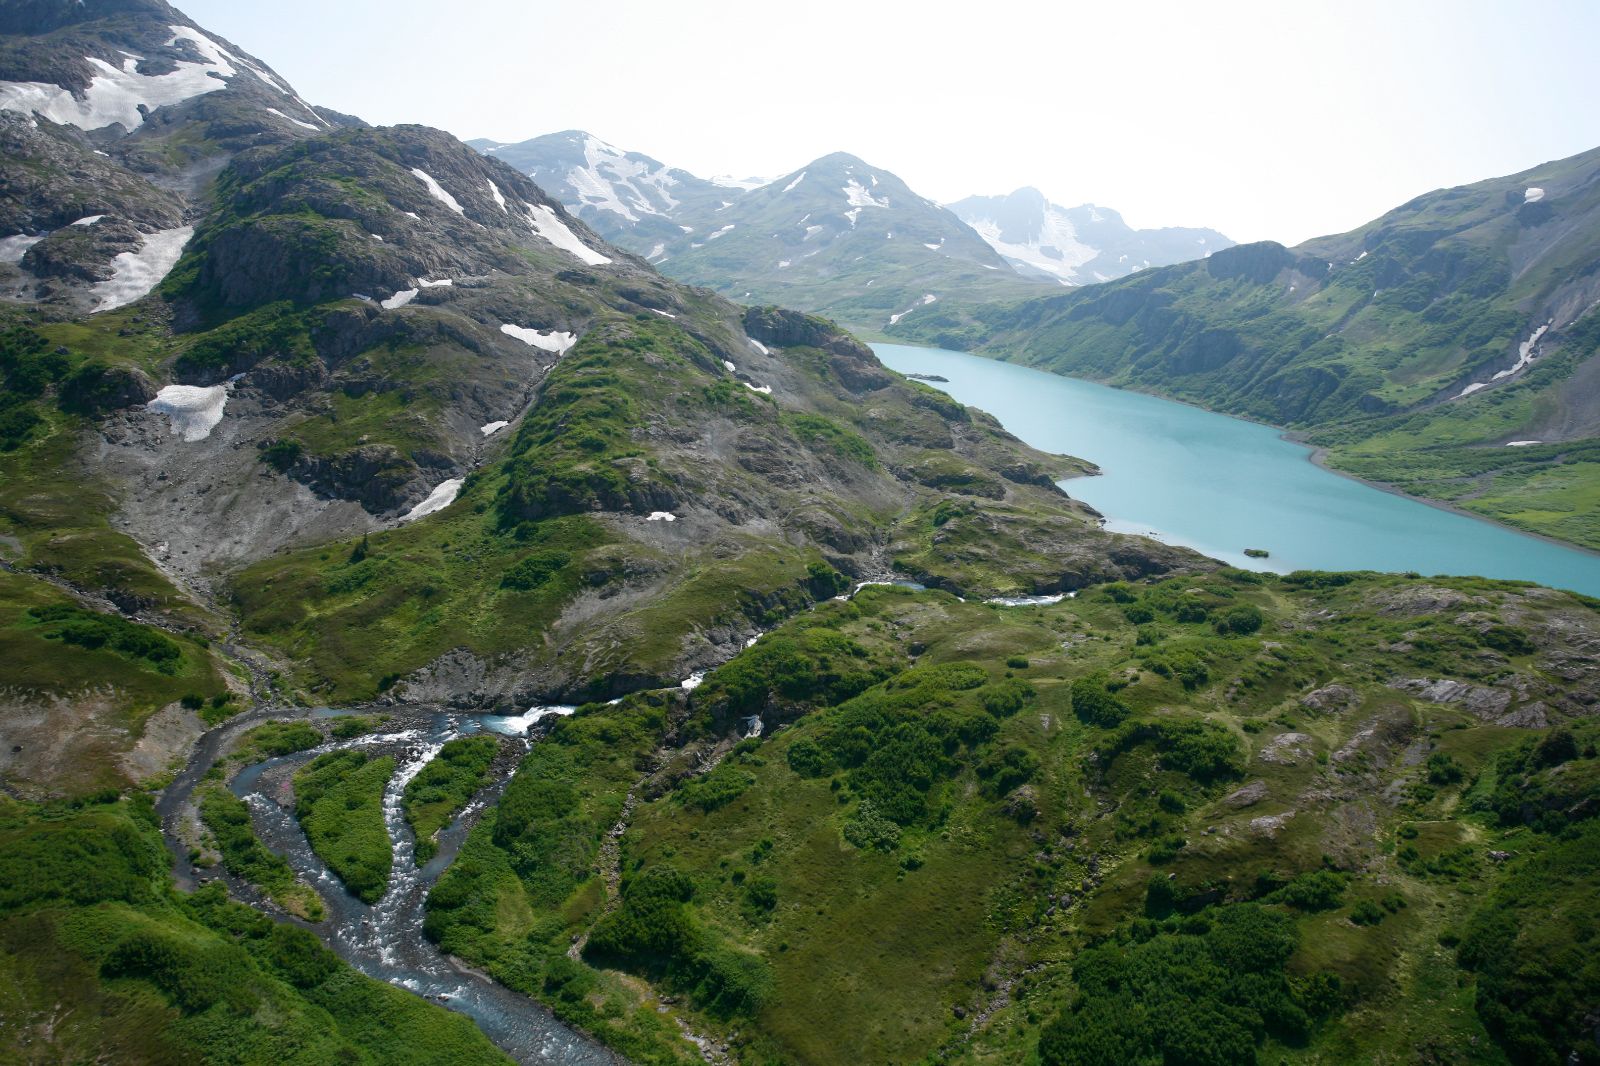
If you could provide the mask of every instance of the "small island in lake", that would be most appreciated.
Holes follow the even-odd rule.
[[[1245,548],[1244,555],[1251,558],[1267,558],[1271,555],[1268,550],[1256,548]]]
[[[939,375],[914,373],[906,373],[905,377],[915,380],[938,383],[948,383],[948,378]]]

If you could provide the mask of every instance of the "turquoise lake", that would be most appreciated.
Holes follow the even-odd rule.
[[[898,372],[942,375],[948,383],[929,383],[965,403],[988,411],[1025,442],[1044,451],[1070,454],[1098,463],[1104,474],[1062,483],[1068,492],[1104,513],[1110,530],[1155,536],[1164,542],[1188,546],[1234,565],[1283,572],[1298,569],[1403,571],[1523,579],[1600,597],[1600,558],[1382,491],[1313,465],[1308,448],[1282,439],[1275,429],[1162,399],[957,352],[881,343],[872,347],[884,363]],[[1244,556],[1246,547],[1270,551],[1265,561]]]

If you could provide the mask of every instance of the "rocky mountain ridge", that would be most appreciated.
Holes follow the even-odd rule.
[[[221,609],[239,610],[250,640],[274,646],[310,690],[346,698],[369,696],[436,661],[474,663],[467,704],[617,691],[680,677],[724,654],[766,612],[792,610],[835,580],[887,574],[892,567],[963,592],[1045,591],[1203,561],[1186,553],[1099,535],[1094,514],[1056,490],[1053,479],[1087,467],[1030,451],[988,419],[886,372],[867,349],[829,323],[779,311],[750,311],[658,275],[647,262],[609,245],[522,174],[434,129],[281,126],[261,102],[297,98],[266,70],[158,3],[109,4],[37,37],[44,54],[204,48],[219,87],[139,111],[139,122],[82,130],[13,108],[7,127],[35,160],[70,158],[13,207],[43,225],[94,208],[103,218],[58,227],[30,246],[15,268],[31,282],[9,292],[6,451],[18,574],[49,569],[81,595],[134,604],[141,617],[213,627]],[[485,554],[512,568],[543,535],[555,541],[544,595],[517,599],[503,618],[481,608],[502,587]],[[353,552],[350,541],[411,544],[434,560],[402,579],[397,557],[353,587],[325,572]],[[79,481],[98,486],[79,558],[60,565],[58,501]],[[86,254],[41,279],[46,249],[102,234],[139,234],[140,252],[108,250],[111,279]],[[373,581],[433,620],[371,648]],[[726,598],[705,596],[689,579],[707,559],[724,560]],[[936,540],[926,514],[946,497],[971,504]],[[442,548],[453,536],[482,541],[474,565]],[[440,574],[471,568],[440,600]],[[1000,558],[1030,539],[1037,547],[1011,566]]]
[[[1117,216],[1083,208],[1070,216],[1051,206],[1052,238],[1027,250],[1038,229],[1016,219],[1018,204],[1004,212],[1010,245],[1000,238],[1000,224],[987,222],[987,198],[962,201],[992,233],[978,233],[962,217],[962,205],[941,206],[915,193],[893,174],[846,153],[835,153],[768,181],[719,184],[610,145],[582,131],[567,131],[513,144],[476,140],[473,145],[526,171],[602,235],[644,257],[670,275],[713,288],[725,296],[825,313],[874,336],[941,300],[952,315],[979,301],[1002,302],[1043,294],[1040,282],[1080,283],[1116,277],[1147,264],[1171,262],[1230,243],[1211,231],[1132,231]]]

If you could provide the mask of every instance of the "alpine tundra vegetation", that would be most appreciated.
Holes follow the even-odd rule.
[[[160,0],[0,0],[0,1062],[1041,1064],[1600,1063],[1600,601],[1522,581],[1406,573],[1242,570],[1149,537],[1115,534],[1072,491],[1096,463],[1033,449],[990,416],[885,366],[855,334],[918,338],[1153,391],[1296,428],[1341,468],[1581,545],[1600,545],[1589,472],[1595,331],[1594,153],[1419,199],[1355,233],[1300,245],[1232,244],[1216,230],[1136,230],[1107,208],[1059,208],[1031,190],[940,207],[885,170],[837,153],[770,182],[704,180],[573,132],[502,146],[418,125],[379,126],[306,102],[270,67]]]

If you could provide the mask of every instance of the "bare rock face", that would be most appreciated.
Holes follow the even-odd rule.
[[[1350,686],[1336,683],[1321,687],[1301,698],[1300,705],[1306,709],[1318,712],[1335,714],[1344,712],[1358,705],[1361,701],[1360,695]]]
[[[1254,805],[1268,797],[1268,790],[1265,782],[1260,780],[1249,783],[1225,797],[1222,801],[1226,806],[1236,809],[1243,809]]]
[[[1386,591],[1374,597],[1374,605],[1382,614],[1415,616],[1440,614],[1456,610],[1469,605],[1482,605],[1485,601],[1478,597],[1473,597],[1456,590],[1430,585],[1418,585],[1398,588]]]
[[[380,514],[396,510],[406,500],[405,487],[417,476],[417,467],[390,444],[361,446],[331,457],[303,456],[288,471],[289,475],[324,495],[359,502],[369,513]]]
[[[748,335],[757,341],[778,347],[804,346],[821,348],[831,355],[829,366],[849,392],[860,394],[893,384],[894,377],[883,368],[871,351],[858,341],[823,319],[774,307],[749,308],[744,314],[743,325]]]
[[[1287,732],[1272,738],[1257,756],[1261,761],[1273,764],[1291,766],[1300,764],[1312,758],[1314,754],[1312,750],[1313,738],[1306,734],[1297,732]]]
[[[1484,720],[1495,720],[1508,711],[1513,695],[1504,689],[1473,685],[1450,679],[1403,679],[1391,683],[1391,687],[1411,694],[1427,702],[1459,705]]]
[[[1393,707],[1368,721],[1342,746],[1331,754],[1330,761],[1335,767],[1361,767],[1364,763],[1376,768],[1381,768],[1390,764],[1399,752],[1404,749],[1417,731],[1409,711]]]
[[[155,385],[144,371],[134,367],[88,365],[63,383],[62,404],[70,410],[97,416],[147,403],[154,398],[157,392]]]
[[[1274,839],[1294,816],[1297,811],[1291,810],[1275,815],[1261,816],[1251,820],[1249,827],[1251,833],[1256,836],[1267,839]]]

